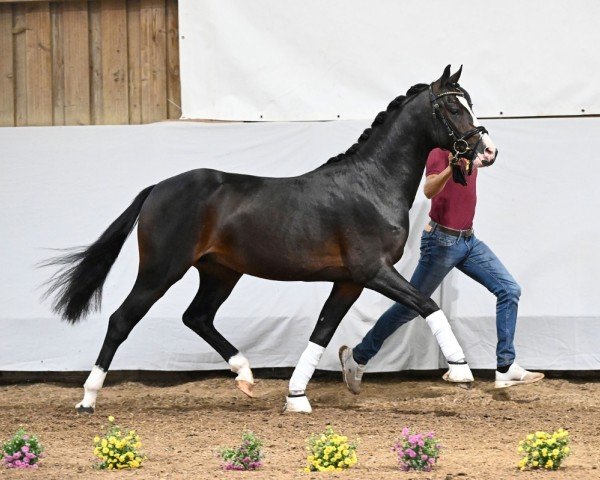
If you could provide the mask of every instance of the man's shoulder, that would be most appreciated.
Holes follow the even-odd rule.
[[[450,152],[441,148],[433,148],[435,149],[431,150],[428,156],[428,161],[433,160],[446,160],[448,159],[448,155]]]
[[[436,174],[439,173],[445,169],[449,163],[448,158],[448,154],[449,152],[440,148],[434,148],[429,154],[426,165],[426,175]]]

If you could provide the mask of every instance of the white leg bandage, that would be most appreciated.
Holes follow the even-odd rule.
[[[253,375],[249,365],[249,362],[245,356],[239,353],[234,356],[230,358],[228,362],[230,366],[232,372],[237,373],[236,381],[242,380],[254,385]]]
[[[314,372],[325,349],[325,348],[309,341],[308,345],[302,354],[294,371],[289,383],[289,388],[290,394],[296,395],[303,394]]]
[[[104,380],[106,376],[106,372],[97,366],[94,366],[84,385],[84,398],[76,407],[90,407],[94,409],[98,392],[102,388]]]
[[[439,310],[426,317],[426,321],[438,343],[447,361],[456,362],[464,361],[465,357],[463,351],[455,337],[448,321],[444,313],[440,310]]]

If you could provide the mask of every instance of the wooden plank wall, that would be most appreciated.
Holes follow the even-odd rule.
[[[180,117],[181,96],[179,75],[178,12],[177,0],[126,0],[16,1],[12,3],[0,0],[0,126],[118,124],[132,124],[147,123]]]

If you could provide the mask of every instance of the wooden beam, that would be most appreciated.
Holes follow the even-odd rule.
[[[52,98],[53,102],[52,117],[52,125],[65,125],[65,98],[64,65],[63,36],[63,27],[62,4],[56,3],[50,3],[52,46]]]
[[[26,74],[27,116],[27,125],[52,125],[52,99],[51,26],[49,3],[33,3],[26,6],[25,20]]]
[[[166,13],[164,0],[141,0],[141,47],[142,89],[142,123],[148,123],[167,119],[167,110],[166,93],[167,89],[166,70]]]
[[[102,96],[104,108],[103,124],[129,124],[127,49],[127,14],[125,2],[118,0],[104,0],[101,4],[102,50]]]
[[[103,114],[102,71],[102,62],[101,43],[102,35],[100,2],[93,2],[89,4],[88,16],[89,30],[89,51],[90,73],[90,120],[92,124],[103,124]]]
[[[141,47],[140,6],[140,0],[128,0],[127,5],[128,33],[128,50],[129,92],[129,124],[142,124],[142,91],[141,68]]]
[[[182,113],[181,106],[181,93],[180,72],[179,49],[178,9],[178,0],[166,0],[167,24],[167,106],[169,119],[179,119]]]
[[[88,21],[88,1],[78,1],[62,4],[63,13],[64,49],[63,47],[65,65],[64,70],[65,100],[65,125],[89,125],[91,120],[90,107],[90,71]]]
[[[0,126],[15,126],[15,115],[14,84],[15,80],[13,58],[14,53],[13,42],[13,14],[11,5],[0,5]]]
[[[13,53],[14,57],[14,68],[15,122],[15,126],[23,126],[27,125],[27,103],[26,80],[26,45],[25,41],[26,23],[26,4],[19,4],[14,6],[13,17],[13,43],[14,49]]]
[[[17,4],[18,3],[41,3],[45,0],[0,0],[0,4],[5,3]],[[81,1],[79,0],[47,0],[43,3],[48,3],[48,1],[52,2],[53,3],[66,3],[74,1]]]

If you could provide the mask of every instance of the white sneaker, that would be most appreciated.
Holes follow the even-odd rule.
[[[530,372],[521,367],[517,363],[513,363],[505,374],[497,371],[496,370],[495,379],[495,388],[506,388],[511,386],[529,384],[542,380],[544,378],[544,374],[539,372]]]
[[[350,392],[357,395],[360,393],[362,377],[367,366],[359,364],[353,359],[352,349],[344,345],[339,349],[339,356],[344,380]]]
[[[449,370],[442,376],[443,380],[454,383],[469,383],[474,381],[474,378],[470,369],[467,363],[462,364],[449,364]]]

